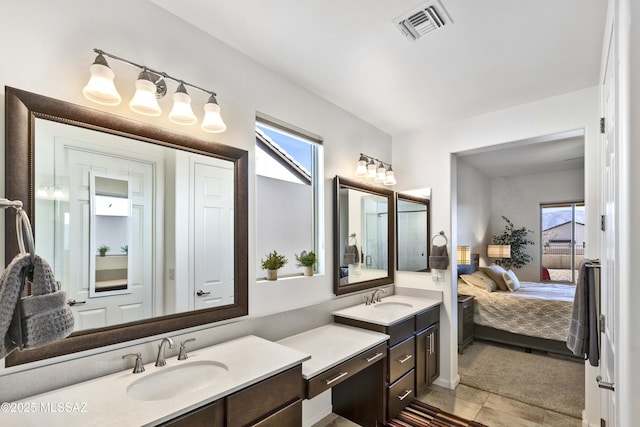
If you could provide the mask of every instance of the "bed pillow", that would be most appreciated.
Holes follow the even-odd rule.
[[[508,288],[502,275],[507,272],[504,268],[496,264],[491,264],[490,266],[484,267],[480,267],[480,271],[484,272],[488,276],[495,281],[499,289],[507,292]]]
[[[494,291],[497,287],[494,281],[487,277],[488,280],[486,280],[482,277],[477,275],[475,274],[464,274],[459,277],[466,283],[487,291],[490,292]]]
[[[477,271],[471,274],[475,276],[479,277],[486,282],[488,287],[492,289],[490,290],[493,291],[500,289],[499,288],[496,282],[482,271]]]
[[[519,289],[520,287],[520,281],[512,270],[508,270],[503,274],[503,278],[507,287],[509,291],[513,292]]]

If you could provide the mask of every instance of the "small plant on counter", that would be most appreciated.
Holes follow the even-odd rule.
[[[313,267],[317,262],[317,258],[316,254],[312,251],[306,252],[308,251],[304,250],[299,254],[295,255],[297,263],[297,267],[305,267],[305,276],[313,276]]]
[[[261,260],[261,266],[263,270],[267,270],[267,280],[277,280],[277,270],[285,265],[288,261],[284,255],[278,254],[276,250],[275,250],[267,254],[266,258]]]
[[[106,254],[110,249],[111,248],[104,244],[97,248],[100,255],[101,256],[105,256]]]

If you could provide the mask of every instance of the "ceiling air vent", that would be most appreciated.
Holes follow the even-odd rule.
[[[445,9],[438,0],[433,0],[413,10],[402,15],[394,20],[394,24],[409,41],[416,41],[424,35],[452,23],[452,21]]]

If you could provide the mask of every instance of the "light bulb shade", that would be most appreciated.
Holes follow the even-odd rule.
[[[488,245],[487,252],[487,256],[491,258],[510,258],[510,245]]]
[[[181,82],[176,92],[173,96],[173,107],[169,115],[169,119],[176,124],[185,125],[191,125],[196,123],[197,119],[191,107],[191,97],[187,94],[183,84]]]
[[[152,116],[159,116],[161,113],[161,109],[158,103],[156,96],[157,89],[155,84],[151,81],[147,72],[143,71],[135,83],[136,91],[129,104],[130,109],[135,112],[143,115]]]
[[[367,174],[367,159],[365,156],[361,154],[359,159],[357,163],[357,166],[355,174],[358,177],[365,177]]]
[[[367,174],[369,178],[375,178],[377,174],[377,169],[375,164],[372,159],[370,161],[367,166]]]
[[[377,171],[375,179],[376,182],[384,182],[386,177],[386,170],[383,164],[381,163],[380,163],[377,169]]]
[[[99,54],[94,62],[90,67],[90,78],[87,84],[82,91],[84,96],[91,101],[103,105],[113,106],[121,103],[121,97],[116,88],[114,82],[114,72],[108,65],[103,56]]]
[[[470,253],[470,246],[457,246],[457,264],[460,265],[469,265],[471,264]]]
[[[394,185],[397,183],[394,174],[394,172],[390,166],[388,170],[386,171],[385,176],[384,184],[387,185]]]
[[[216,101],[215,97],[212,95],[209,100],[204,106],[205,114],[201,125],[201,129],[206,132],[214,133],[218,133],[226,131],[226,125],[223,120],[220,113],[220,108]]]

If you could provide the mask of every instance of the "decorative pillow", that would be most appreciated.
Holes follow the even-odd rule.
[[[473,275],[464,274],[459,277],[466,283],[477,287],[492,293],[497,288],[495,282],[487,277],[488,280],[486,280],[482,277],[474,273]]]
[[[487,275],[493,280],[495,281],[499,289],[507,292],[508,288],[502,275],[507,272],[504,268],[496,264],[491,264],[490,266],[484,267],[480,267],[480,271],[484,272]]]
[[[507,287],[509,291],[513,292],[519,289],[520,287],[520,281],[512,270],[508,270],[503,274],[503,278]]]
[[[482,271],[477,271],[471,274],[478,277],[479,277],[487,283],[487,286],[491,288],[491,292],[499,289],[497,283]]]

